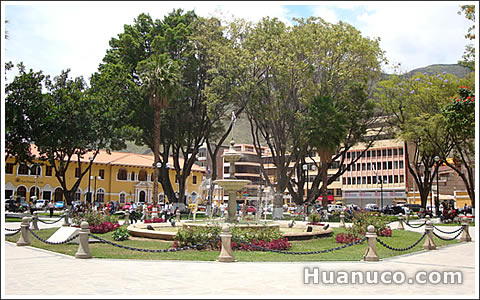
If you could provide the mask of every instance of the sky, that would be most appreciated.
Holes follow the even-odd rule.
[[[278,18],[289,25],[293,25],[293,18],[314,16],[321,17],[330,23],[346,22],[360,30],[363,36],[372,38],[381,37],[380,45],[391,65],[400,63],[403,72],[433,64],[455,64],[460,59],[468,42],[464,37],[472,23],[462,15],[457,15],[460,5],[476,3],[467,1],[440,1],[424,2],[360,1],[356,2],[316,1],[165,1],[112,1],[60,2],[56,1],[32,2],[2,1],[2,71],[4,67],[4,61],[11,61],[15,64],[23,62],[26,67],[53,76],[59,75],[62,70],[71,69],[70,77],[83,76],[86,80],[96,71],[109,46],[108,41],[122,32],[124,24],[133,24],[135,18],[141,13],[148,13],[155,19],[161,19],[175,8],[194,10],[200,17],[221,16],[228,20],[234,16],[255,22],[266,16]],[[16,71],[7,72],[6,79],[10,83]],[[5,28],[8,32],[8,40],[4,39]],[[387,66],[383,68],[385,72],[392,73]]]

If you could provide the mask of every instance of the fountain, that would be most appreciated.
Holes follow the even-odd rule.
[[[214,182],[222,187],[228,196],[228,206],[227,210],[228,214],[227,221],[230,223],[236,220],[237,205],[236,200],[236,192],[243,188],[245,186],[251,183],[251,180],[246,180],[236,179],[235,174],[235,162],[239,160],[242,156],[242,154],[237,152],[233,147],[235,143],[233,139],[232,139],[229,150],[222,156],[226,162],[229,162],[229,178],[216,180]]]

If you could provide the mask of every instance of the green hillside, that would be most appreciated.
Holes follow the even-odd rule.
[[[417,73],[426,73],[430,75],[440,74],[444,72],[452,74],[456,76],[456,77],[463,78],[471,72],[468,68],[462,66],[457,64],[434,64],[436,65],[432,65],[420,68],[414,69],[407,73],[409,75],[413,75]]]

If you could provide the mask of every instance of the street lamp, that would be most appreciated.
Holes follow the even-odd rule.
[[[378,181],[379,179],[381,186],[381,201],[380,205],[381,203],[380,211],[383,211],[383,179],[382,175],[380,176],[378,176],[378,172],[376,168],[376,163],[374,163],[376,162],[372,163],[373,168],[374,167],[376,173],[376,177]],[[378,184],[377,187],[378,189]]]
[[[89,158],[90,163],[89,176],[88,192],[87,203],[88,203],[92,202],[91,191],[90,189],[92,176],[91,175],[91,171],[94,158],[91,155]]]
[[[94,187],[94,200],[93,198],[94,202],[94,206],[97,201],[96,193],[97,189],[96,187],[97,177],[100,181],[101,177],[99,176],[95,176]]]
[[[434,161],[435,161],[437,165],[436,180],[437,198],[435,203],[436,203],[435,215],[437,215],[438,217],[439,211],[439,205],[440,201],[439,196],[439,168],[438,164],[440,160],[440,158],[438,155],[434,157]],[[433,206],[432,208],[432,214],[433,212]]]

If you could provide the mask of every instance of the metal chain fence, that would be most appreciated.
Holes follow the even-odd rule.
[[[412,228],[419,228],[425,225],[427,223],[425,222],[422,224],[417,225],[419,226],[414,226],[408,223],[405,223],[406,225]]]
[[[331,252],[342,249],[359,244],[366,240],[366,238],[363,238],[354,242],[337,247],[334,248],[315,251],[305,252],[300,252],[288,251],[271,249],[267,248],[257,245],[252,244],[246,241],[236,238],[232,237],[232,240],[236,241],[261,250],[264,251],[272,252],[285,254],[300,255],[304,255],[317,254]]]
[[[20,228],[16,229],[4,228],[5,231],[18,231],[22,229]]]
[[[63,215],[57,220],[52,222],[48,222],[38,218],[37,220],[45,224],[54,224],[58,222],[63,219],[65,215]]]
[[[462,233],[465,228],[465,226],[462,226],[461,230],[453,237],[451,238],[445,238],[440,236],[434,232],[433,233],[436,237],[442,240],[447,241],[453,240],[455,239],[462,234]]]
[[[14,230],[12,230],[15,232],[10,233],[6,233],[5,236],[12,236],[20,232],[21,231],[21,227],[20,229]],[[5,229],[8,231],[12,231],[11,229]]]
[[[200,244],[178,248],[160,249],[144,249],[126,246],[115,243],[104,239],[94,235],[90,233],[89,235],[94,238],[99,240],[100,242],[110,244],[110,245],[129,250],[144,252],[162,253],[169,252],[175,252],[192,249],[200,249],[204,246],[210,243],[217,242],[220,238],[221,237],[217,237],[213,239]]]
[[[433,227],[440,232],[446,234],[452,234],[464,229],[463,225],[459,228],[451,232],[447,232],[440,229],[436,226],[434,225]]]
[[[404,248],[396,248],[392,247],[385,243],[377,237],[376,240],[378,242],[383,246],[388,249],[395,251],[407,251],[411,249],[417,245],[426,235],[426,232],[424,232],[420,239],[415,242],[415,243],[408,247]]]
[[[72,241],[78,237],[79,235],[78,233],[69,238],[64,241],[60,242],[50,242],[46,240],[43,239],[37,235],[35,233],[32,229],[28,228],[28,229],[32,234],[33,236],[42,242],[48,244],[52,245],[56,245],[65,244]]]

